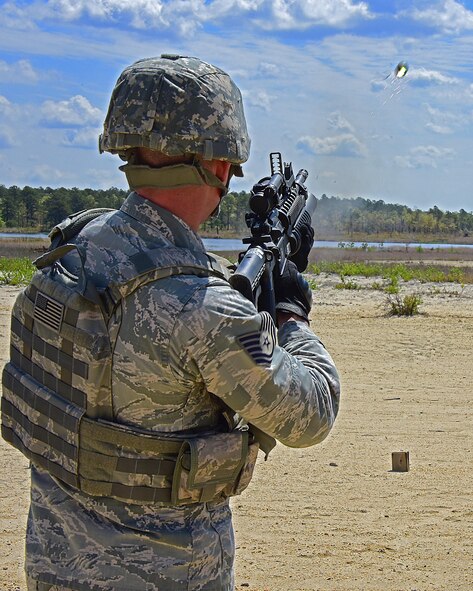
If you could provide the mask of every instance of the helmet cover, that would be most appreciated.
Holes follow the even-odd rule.
[[[145,147],[172,156],[195,154],[206,160],[218,159],[240,164],[248,160],[250,145],[240,90],[224,71],[197,58],[169,55],[158,57],[142,59],[127,67],[120,76],[113,91],[102,134],[99,139],[100,152],[106,151],[123,155],[128,150],[139,147]]]

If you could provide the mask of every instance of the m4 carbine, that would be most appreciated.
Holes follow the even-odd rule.
[[[259,311],[268,311],[276,321],[274,284],[275,278],[283,273],[288,259],[298,251],[301,245],[300,228],[306,223],[311,224],[317,201],[314,195],[308,192],[305,183],[309,173],[302,168],[295,177],[291,163],[283,163],[280,152],[270,153],[271,176],[263,178],[253,186],[250,194],[249,207],[251,211],[246,214],[246,223],[251,232],[251,236],[243,239],[243,243],[249,245],[245,252],[240,253],[238,266],[230,279],[231,285],[243,295],[254,303]]]

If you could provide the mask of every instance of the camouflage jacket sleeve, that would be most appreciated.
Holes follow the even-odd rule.
[[[172,347],[179,347],[185,346],[187,362],[196,368],[207,389],[247,421],[286,445],[294,447],[306,447],[322,441],[330,431],[338,411],[340,387],[338,374],[332,359],[316,335],[303,323],[291,321],[284,324],[276,336],[276,327],[267,313],[258,313],[253,304],[223,282],[213,280],[208,285],[196,291],[181,313],[173,334]]]

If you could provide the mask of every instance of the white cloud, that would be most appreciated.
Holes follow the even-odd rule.
[[[127,0],[49,0],[40,4],[41,9],[37,11],[37,18],[58,18],[68,21],[74,21],[84,16],[101,21],[116,22],[125,19],[129,26],[139,29],[177,29],[182,36],[191,34],[204,23],[210,21],[219,22],[222,17],[234,17],[235,14],[250,13],[259,8],[269,0],[216,0],[209,2],[205,0],[135,0],[131,2]]]
[[[101,110],[95,107],[84,97],[80,95],[76,95],[67,100],[57,101],[48,100],[44,102],[41,108],[42,121],[46,126],[61,127],[74,127],[76,126],[85,127],[99,123],[103,116]]]
[[[14,63],[8,63],[0,59],[0,82],[19,83],[36,83],[39,79],[39,75],[28,60],[20,60]]]
[[[85,14],[91,17],[105,20],[114,18],[123,13],[131,13],[133,19],[132,24],[139,27],[144,27],[146,20],[150,20],[154,23],[160,21],[164,3],[159,0],[134,0],[134,2],[129,2],[129,0],[49,0],[46,5],[47,9],[66,20],[76,20]]]
[[[20,145],[30,132],[31,128],[35,125],[34,119],[35,117],[29,105],[21,105],[10,101],[5,97],[0,94],[0,124],[1,134],[0,144],[2,148],[16,146]],[[25,134],[25,125],[28,130]]]
[[[414,169],[421,168],[432,168],[436,169],[438,167],[438,163],[451,158],[455,155],[455,151],[450,148],[441,148],[431,145],[425,146],[418,146],[409,150],[409,153],[405,156],[396,156],[395,161],[396,164],[402,167]]]
[[[30,16],[29,11],[22,7],[17,6],[14,1],[4,3],[0,8],[0,15],[3,28],[9,27],[23,31],[31,31],[37,29],[31,14]]]
[[[416,20],[449,33],[457,33],[461,31],[473,29],[473,12],[464,7],[462,4],[454,0],[443,0],[424,10],[418,9],[411,10],[408,14]]]
[[[349,21],[354,18],[371,18],[367,2],[361,2],[353,3],[352,0],[335,0],[322,2],[319,0],[302,0],[301,5],[301,10],[309,19],[322,24],[326,24],[334,26],[343,26]]]
[[[258,75],[264,77],[276,77],[278,74],[280,69],[276,64],[272,63],[265,62],[261,62],[258,66]]]
[[[351,123],[340,114],[337,110],[329,115],[328,119],[328,123],[331,128],[341,131],[346,131],[351,133],[355,133],[355,129]]]
[[[274,0],[272,7],[274,22],[260,23],[264,28],[293,29],[305,29],[315,25],[320,25],[336,27],[343,27],[358,19],[369,19],[373,17],[366,2],[359,2],[355,3],[351,0],[333,0],[329,1],[311,0],[299,0],[297,3],[292,0]]]
[[[457,130],[463,130],[472,123],[473,117],[471,113],[463,112],[453,112],[426,104],[425,106],[428,114],[431,119],[426,125],[427,129],[439,134],[450,134]]]
[[[111,25],[124,20],[128,26],[137,29],[177,29],[182,35],[192,33],[201,23],[210,19],[214,14],[204,0],[135,0],[131,2],[127,0],[48,0],[37,3],[30,12],[35,20],[58,19],[71,22],[85,17]],[[227,12],[231,12],[232,5],[240,5],[243,9],[247,3],[241,2],[216,2],[219,4],[228,5]]]
[[[8,114],[12,111],[13,107],[11,102],[5,97],[1,95],[0,96],[0,114]]]
[[[372,80],[370,83],[371,90],[374,92],[380,92],[387,89],[388,87],[387,83],[383,80]]]
[[[27,6],[15,6],[14,2],[9,2],[0,8],[2,18],[7,26],[18,29],[33,29],[37,27],[36,23],[46,20],[64,21],[71,22],[87,17],[93,20],[111,25],[120,21],[133,28],[142,29],[153,29],[178,28],[182,33],[191,31],[197,26],[199,21],[206,20],[205,16],[208,12],[204,0],[136,0],[132,2],[125,0],[39,0]]]
[[[0,149],[4,149],[13,147],[16,145],[15,136],[14,130],[8,127],[4,126],[0,126]]]
[[[32,182],[35,184],[51,186],[65,178],[64,173],[60,170],[54,167],[47,164],[40,164],[42,165],[37,165],[32,168],[31,175]]]
[[[115,161],[113,161],[113,168],[109,168],[102,165],[99,169],[91,168],[88,170],[87,179],[88,185],[97,188],[107,189],[111,187],[115,187],[124,189],[128,189],[128,186],[125,175],[119,170]],[[79,186],[84,182],[84,179],[79,179],[75,184]]]
[[[458,79],[450,76],[446,76],[438,71],[423,69],[414,69],[408,74],[409,78],[409,83],[418,86],[443,85],[451,85],[460,83]]]
[[[244,100],[244,104],[246,108],[246,106],[259,108],[267,112],[270,110],[271,104],[274,99],[275,98],[264,90],[258,90],[255,92],[250,92],[242,90],[242,95]]]
[[[426,128],[434,132],[435,133],[444,135],[453,133],[453,129],[450,127],[444,125],[440,125],[430,122],[426,124]]]
[[[68,147],[72,147],[89,149],[92,148],[97,149],[98,142],[98,138],[100,131],[96,128],[83,128],[85,129],[71,130],[66,133],[61,145]]]
[[[220,24],[223,18],[233,18],[237,15],[258,17],[254,24],[271,30],[278,29],[298,30],[320,25],[336,27],[344,27],[359,19],[373,18],[367,3],[353,0],[264,0],[136,0],[132,2],[126,0],[39,0],[26,8],[15,6],[13,2],[9,2],[1,9],[9,26],[33,27],[35,22],[51,19],[71,22],[86,17],[109,24],[125,20],[127,25],[139,29],[169,29],[178,30],[182,35],[190,34],[207,22],[214,22]],[[272,18],[263,18],[262,14],[272,13]]]
[[[297,143],[298,147],[304,148],[317,155],[325,155],[351,157],[362,157],[366,155],[366,146],[359,141],[353,134],[349,133],[324,138],[305,136],[300,138]]]

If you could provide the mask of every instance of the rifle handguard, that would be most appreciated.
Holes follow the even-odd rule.
[[[259,284],[265,269],[265,265],[266,259],[264,251],[261,247],[258,246],[249,248],[241,260],[236,270],[229,280],[231,286],[238,291],[245,297],[254,303],[254,293]]]

